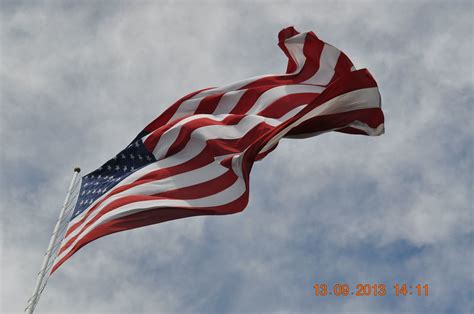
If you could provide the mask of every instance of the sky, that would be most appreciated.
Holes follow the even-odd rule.
[[[398,1],[224,2],[112,1],[0,1],[0,185],[0,313],[22,313],[33,290],[39,268],[75,166],[81,166],[83,175],[93,170],[124,148],[147,123],[180,97],[192,91],[264,74],[285,72],[287,60],[276,44],[279,30],[292,24],[300,31],[314,30],[318,37],[344,51],[358,68],[368,68],[379,84],[386,121],[384,136],[370,137],[331,133],[303,140],[282,140],[276,150],[252,167],[249,204],[243,212],[233,215],[182,219],[111,235],[90,243],[65,263],[50,279],[35,313],[305,313],[474,313],[473,185],[473,5],[471,1]],[[316,297],[313,284],[385,283],[387,287],[387,297]],[[393,284],[429,284],[429,297],[394,296]]]

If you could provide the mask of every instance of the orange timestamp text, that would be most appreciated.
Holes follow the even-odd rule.
[[[359,283],[352,286],[346,283],[336,283],[332,285],[328,285],[327,283],[318,283],[313,286],[316,297],[335,296],[340,296],[344,297],[351,296],[377,296],[382,297],[387,295],[402,296],[429,296],[429,287],[427,283],[408,284],[406,283],[395,283],[387,288],[387,285],[383,283]]]

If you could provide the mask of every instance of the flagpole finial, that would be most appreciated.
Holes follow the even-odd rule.
[[[81,170],[80,167],[75,167],[74,170],[74,172],[80,173]]]

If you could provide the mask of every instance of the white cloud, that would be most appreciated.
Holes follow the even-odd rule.
[[[473,99],[471,2],[347,2],[227,4],[202,3],[102,2],[73,4],[60,3],[2,2],[1,7],[1,196],[1,312],[21,312],[29,296],[73,167],[78,163],[88,173],[127,144],[142,127],[176,99],[193,90],[260,74],[284,71],[286,61],[276,45],[277,31],[291,24],[302,30],[314,30],[318,36],[344,50],[359,68],[368,67],[380,84],[387,123],[386,134],[377,139],[329,133],[313,139],[283,141],[269,157],[255,164],[252,174],[250,204],[244,212],[233,216],[190,218],[117,234],[96,241],[81,250],[52,277],[36,311],[41,312],[266,312],[472,312],[473,261],[472,172],[472,130],[469,126]],[[315,281],[335,282],[429,282],[432,295],[424,299],[379,298],[316,299],[312,287]]]

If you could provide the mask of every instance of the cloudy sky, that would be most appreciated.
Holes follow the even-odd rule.
[[[38,306],[37,313],[236,312],[399,313],[403,312],[474,313],[473,196],[472,184],[473,164],[473,6],[471,1],[424,2],[420,1],[276,2],[267,1],[218,4],[213,2],[107,1],[26,2],[2,0],[0,5],[1,145],[1,227],[0,313],[22,312],[33,289],[37,273],[75,165],[80,165],[86,174],[120,151],[143,127],[175,100],[191,91],[262,74],[284,72],[287,60],[276,45],[278,30],[293,24],[299,31],[313,30],[319,37],[344,51],[358,68],[368,68],[379,83],[386,120],[386,135],[373,138],[332,133],[304,140],[283,140],[275,151],[252,169],[250,201],[246,211],[231,216],[189,218],[111,235],[87,245],[52,276]],[[313,284],[386,283],[388,290],[386,297],[315,297]],[[405,282],[409,284],[429,284],[429,297],[395,297],[392,285]]]

